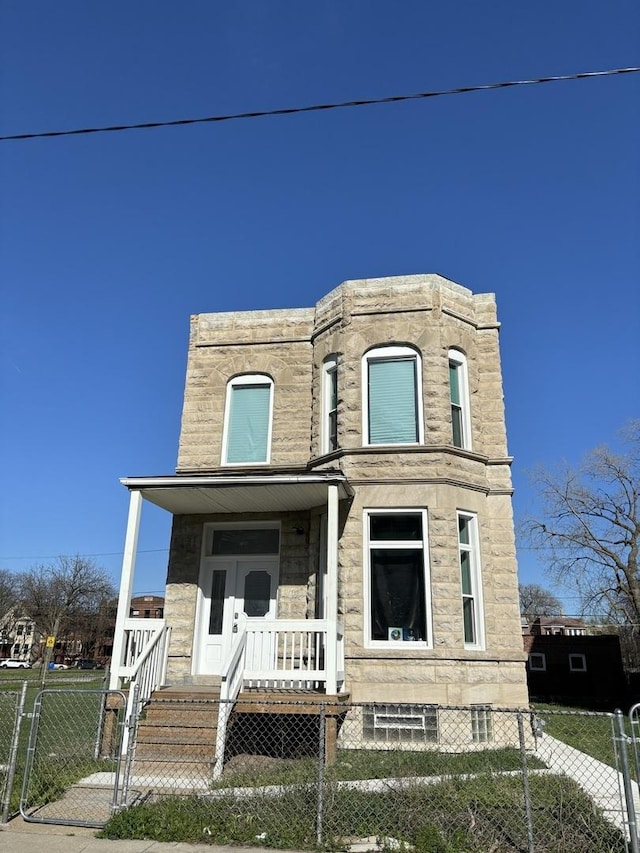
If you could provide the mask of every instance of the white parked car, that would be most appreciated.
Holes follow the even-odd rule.
[[[25,669],[31,668],[31,662],[18,659],[10,659],[12,658],[0,661],[0,668],[4,668]]]

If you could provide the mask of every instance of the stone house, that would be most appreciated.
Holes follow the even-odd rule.
[[[407,703],[524,706],[528,702],[520,623],[511,496],[510,459],[507,449],[495,295],[477,294],[440,276],[431,274],[343,282],[311,308],[193,315],[177,468],[175,475],[125,478],[130,505],[115,643],[112,687],[133,674],[143,642],[164,642],[162,683],[177,687],[222,685],[223,695],[234,696],[250,687],[306,689],[362,703]],[[154,633],[128,617],[141,505],[147,500],[173,514],[164,614]]]

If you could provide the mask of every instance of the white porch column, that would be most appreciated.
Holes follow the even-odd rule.
[[[140,490],[132,490],[130,494],[130,502],[122,566],[118,606],[115,627],[109,689],[119,689],[121,685],[121,679],[119,674],[123,661],[125,634],[125,620],[129,617],[130,603],[132,594],[135,564],[142,503],[142,496]]]
[[[329,484],[327,502],[327,552],[326,597],[327,605],[325,617],[328,623],[327,638],[327,646],[325,651],[327,676],[326,689],[326,694],[337,694],[337,627],[338,605],[338,513],[339,505],[337,484]]]

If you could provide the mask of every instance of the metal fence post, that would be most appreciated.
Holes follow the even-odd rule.
[[[319,719],[319,736],[318,759],[317,798],[316,831],[316,840],[319,847],[322,845],[323,830],[324,790],[324,780],[326,757],[326,744],[325,740],[326,730],[326,706],[322,703]]]
[[[13,731],[5,789],[5,798],[2,804],[2,809],[0,815],[0,823],[7,823],[9,817],[10,803],[17,765],[18,752],[21,723],[23,717],[28,683],[24,680],[18,702],[16,708]]]
[[[615,713],[615,739],[617,743],[623,782],[628,825],[630,846],[632,853],[640,853],[640,849],[638,836],[633,793],[633,787],[628,758],[628,739],[625,730],[624,717],[621,710],[617,709]]]
[[[640,753],[638,747],[640,743],[640,722],[638,718],[638,712],[640,709],[640,704],[635,704],[629,710],[628,715],[631,732],[631,741],[633,749],[634,766],[636,775],[636,779],[640,780]]]
[[[524,721],[522,712],[517,713],[520,752],[522,772],[522,779],[525,807],[525,816],[527,828],[528,846],[528,853],[535,853],[535,846],[531,807],[531,800],[529,784],[528,767],[524,726]]]

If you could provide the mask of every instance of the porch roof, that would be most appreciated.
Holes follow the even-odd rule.
[[[154,477],[135,477],[123,478],[119,481],[131,491],[139,491],[144,499],[176,515],[193,514],[256,512],[305,510],[325,504],[327,500],[327,485],[338,485],[339,500],[352,497],[353,492],[343,474],[313,472],[315,473],[246,475],[189,476],[177,475]]]

